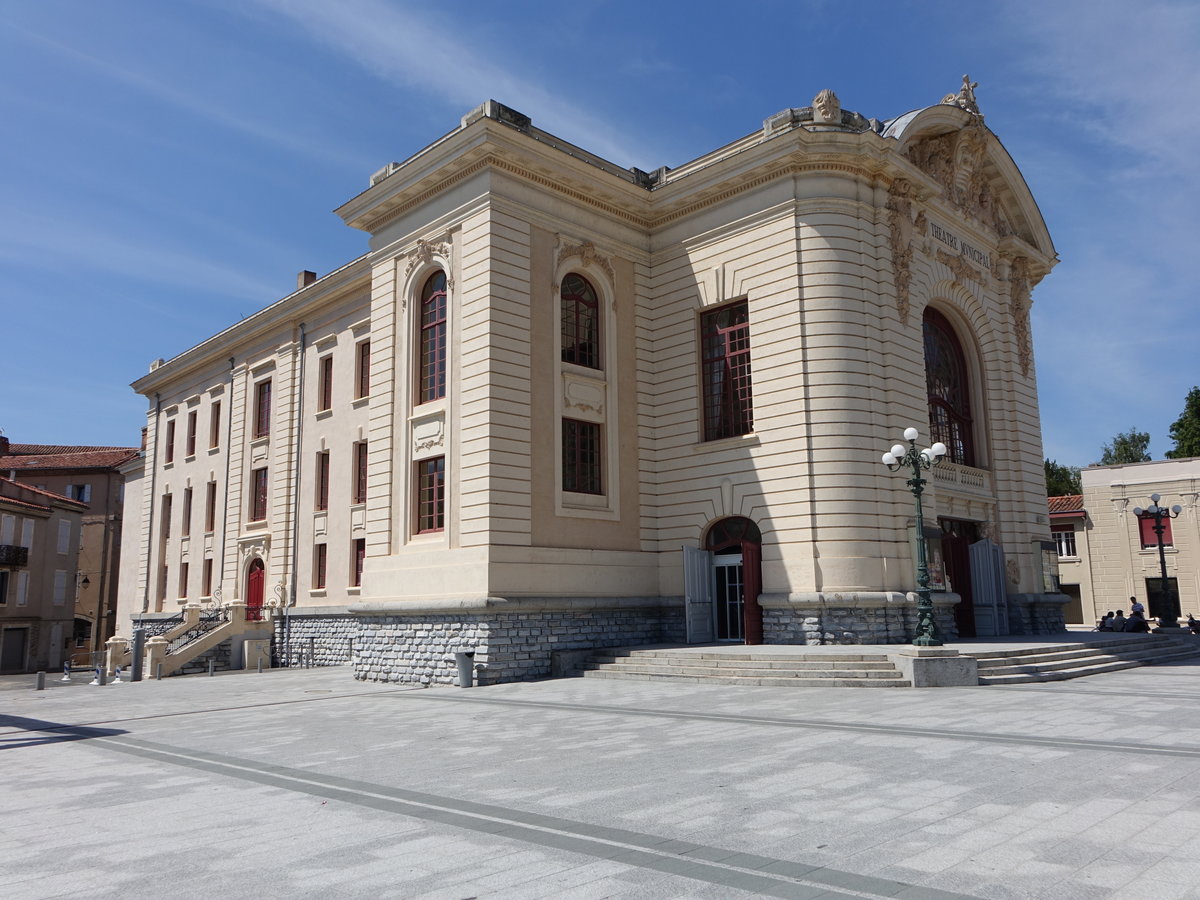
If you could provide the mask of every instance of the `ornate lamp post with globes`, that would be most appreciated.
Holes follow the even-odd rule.
[[[911,469],[912,475],[906,482],[914,496],[916,507],[915,527],[917,538],[918,623],[912,644],[918,646],[941,646],[942,642],[935,621],[924,536],[922,503],[921,498],[927,480],[922,477],[922,469],[927,470],[938,464],[948,450],[942,442],[934,443],[930,448],[918,450],[916,443],[919,433],[915,427],[909,427],[904,432],[904,439],[910,443],[908,448],[898,443],[882,456],[882,461],[892,472]]]
[[[1152,517],[1154,521],[1152,528],[1156,536],[1160,566],[1160,592],[1163,602],[1158,615],[1160,628],[1179,628],[1173,593],[1168,586],[1163,536],[1165,529],[1164,521],[1178,517],[1182,510],[1181,506],[1177,504],[1168,509],[1159,505],[1161,497],[1157,492],[1151,495],[1151,504],[1146,510],[1136,506],[1133,513],[1140,519],[1144,516]]]

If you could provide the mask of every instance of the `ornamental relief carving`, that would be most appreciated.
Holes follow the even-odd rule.
[[[936,260],[945,265],[952,273],[956,282],[963,283],[970,281],[983,284],[985,276],[967,261],[963,256],[949,253],[939,248],[936,252]]]
[[[605,409],[606,391],[605,385],[601,382],[564,377],[563,394],[563,401],[564,411],[580,414],[584,414],[586,418],[598,418],[603,417]]]
[[[1009,284],[1009,306],[1014,325],[1014,334],[1017,346],[1017,352],[1022,374],[1028,376],[1032,361],[1032,350],[1030,332],[1030,316],[1032,281],[1030,270],[1030,260],[1026,257],[1015,257],[1010,265]]]
[[[962,213],[980,222],[1002,237],[1013,233],[1006,217],[995,197],[984,169],[987,158],[987,132],[980,118],[958,131],[928,138],[913,145],[907,153],[909,159],[940,185],[947,200]]]
[[[450,257],[451,237],[448,231],[444,236],[434,241],[418,240],[414,248],[408,252],[405,273],[405,278],[411,276],[412,272],[420,267],[430,265],[434,262],[435,256],[448,261]],[[447,269],[446,278],[447,290],[452,290],[454,285],[451,274]],[[407,295],[401,295],[401,309],[407,308]]]
[[[896,179],[890,186],[886,205],[889,225],[889,245],[891,253],[896,294],[897,310],[901,320],[906,321],[909,315],[912,274],[913,238],[924,233],[927,223],[924,211],[919,211],[914,221],[913,214],[913,186],[905,179]]]
[[[424,419],[413,424],[412,437],[412,450],[414,458],[443,447],[445,440],[445,427],[444,420],[439,416],[432,418]]]
[[[562,243],[561,238],[556,259],[556,268],[566,260],[578,257],[583,265],[593,265],[605,272],[611,282],[615,281],[614,271],[609,258],[597,251],[593,243],[588,239],[577,245]]]

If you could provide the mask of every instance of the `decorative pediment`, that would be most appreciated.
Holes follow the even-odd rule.
[[[1013,233],[1008,219],[995,197],[986,169],[988,158],[987,150],[989,134],[980,117],[962,129],[919,140],[907,150],[908,159],[939,184],[947,200],[962,213],[980,222],[1002,237]]]
[[[604,271],[610,281],[614,280],[614,272],[609,258],[597,251],[593,243],[589,240],[585,240],[581,243],[576,245],[565,243],[560,245],[557,256],[557,264],[561,265],[566,259],[579,258],[582,264],[595,266]]]

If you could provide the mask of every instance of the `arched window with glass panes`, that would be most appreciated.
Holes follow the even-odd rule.
[[[561,361],[594,369],[602,369],[600,350],[600,307],[597,293],[591,283],[579,274],[571,273],[563,279],[560,291],[561,337]]]
[[[965,353],[953,327],[943,314],[932,308],[927,308],[924,314],[923,325],[928,404],[932,442],[942,442],[947,448],[946,458],[953,463],[969,466],[976,466],[969,377]]]

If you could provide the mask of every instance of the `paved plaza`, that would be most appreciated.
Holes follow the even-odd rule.
[[[706,898],[756,895],[793,898],[1200,898],[1200,668],[1174,664],[1054,684],[933,689],[771,688],[574,679],[473,688],[420,688],[355,682],[345,668],[186,677],[101,687],[49,679],[46,691],[32,691],[33,676],[0,678],[0,747],[6,750],[0,809],[0,896],[7,898],[102,897]]]

